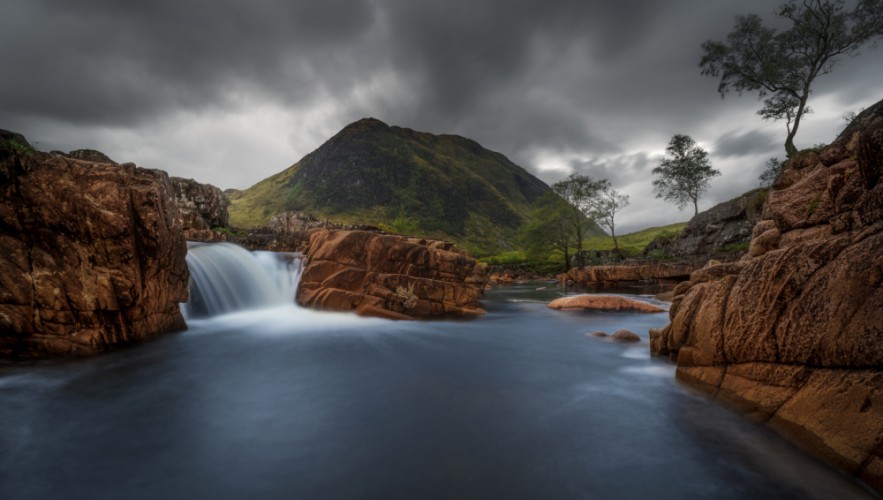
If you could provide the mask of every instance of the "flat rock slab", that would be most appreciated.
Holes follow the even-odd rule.
[[[612,311],[624,311],[654,313],[665,312],[665,310],[652,304],[620,296],[606,295],[585,294],[560,298],[552,301],[548,305],[549,308],[559,310],[589,310]]]

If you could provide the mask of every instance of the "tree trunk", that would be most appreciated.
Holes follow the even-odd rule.
[[[695,197],[693,200],[694,208],[694,216],[698,215],[698,201]]]
[[[794,120],[793,124],[787,136],[785,144],[786,154],[789,159],[795,156],[798,151],[793,141],[799,126],[800,121],[806,108],[806,104],[808,97],[808,89],[806,89],[800,99],[798,108]]]
[[[615,230],[612,224],[610,228],[611,230],[611,236],[613,240],[614,244],[614,249],[615,251],[619,256],[620,252],[615,234]]]
[[[569,271],[571,267],[570,264],[570,258],[569,253],[566,247],[565,248],[563,252],[564,253],[565,265],[565,272]]]

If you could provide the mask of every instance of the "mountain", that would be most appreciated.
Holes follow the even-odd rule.
[[[453,135],[436,135],[388,125],[376,119],[366,118],[349,125],[317,149],[287,169],[262,181],[243,191],[230,191],[230,221],[232,226],[245,227],[264,224],[274,215],[289,210],[302,211],[343,223],[376,225],[396,232],[453,240],[480,255],[517,247],[517,230],[528,222],[541,196],[552,189],[501,154],[486,149],[473,140]]]

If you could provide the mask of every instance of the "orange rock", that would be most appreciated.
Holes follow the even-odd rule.
[[[861,478],[883,493],[883,449],[883,344],[883,184],[880,180],[883,164],[879,155],[861,152],[883,151],[883,100],[861,114],[834,143],[817,154],[793,159],[767,198],[762,219],[753,230],[752,251],[739,263],[708,266],[692,274],[688,284],[678,287],[670,312],[671,323],[663,329],[650,331],[652,353],[677,358],[678,378],[764,421],[809,450]]]
[[[318,229],[312,233],[305,266],[298,289],[297,302],[303,306],[326,310],[353,311],[359,314],[397,319],[442,316],[462,316],[471,317],[485,314],[479,303],[487,279],[485,266],[451,247],[450,243],[363,231],[328,230]]]
[[[649,313],[664,312],[665,310],[657,306],[644,302],[620,296],[606,295],[577,295],[556,299],[548,304],[548,308],[563,310],[581,310],[624,311],[644,312]]]
[[[0,237],[0,358],[24,359],[55,355],[88,354],[103,351],[120,344],[142,341],[166,332],[186,328],[177,303],[187,300],[188,271],[184,258],[187,250],[170,180],[164,171],[137,168],[131,164],[98,163],[42,153],[0,157],[0,224],[4,229]]]
[[[623,329],[617,331],[611,336],[612,340],[619,342],[640,342],[641,338],[636,334],[628,330]]]

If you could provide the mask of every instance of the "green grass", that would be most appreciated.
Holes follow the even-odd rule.
[[[479,253],[480,260],[490,265],[502,265],[522,268],[526,270],[550,273],[561,272],[565,269],[562,255],[553,255],[544,260],[531,260],[524,251],[517,250],[515,251],[507,251],[481,257]],[[659,227],[649,228],[617,237],[621,250],[628,256],[640,256],[647,245],[656,238],[675,235],[679,233],[688,223],[682,222]],[[608,236],[595,236],[584,240],[584,250],[595,251],[613,250],[613,239]],[[571,251],[575,253],[575,248]]]
[[[649,228],[639,231],[616,237],[620,248],[628,256],[636,256],[641,254],[646,246],[655,238],[678,234],[688,223],[682,222],[659,227]],[[597,251],[614,250],[613,238],[609,236],[594,236],[583,241],[584,250]]]

